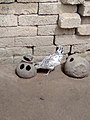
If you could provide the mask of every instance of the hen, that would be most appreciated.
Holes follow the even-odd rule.
[[[47,74],[47,75],[53,70],[54,70],[57,65],[60,65],[61,61],[63,57],[63,54],[64,52],[62,47],[56,47],[56,50],[54,54],[50,55],[45,57],[42,61],[35,64],[36,69],[45,69],[49,70]]]

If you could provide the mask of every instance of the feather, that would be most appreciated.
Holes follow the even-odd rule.
[[[56,47],[56,49],[55,53],[51,55],[50,53],[50,55],[45,57],[41,62],[39,62],[35,65],[36,69],[43,69],[54,70],[54,68],[58,65],[60,65],[60,63],[63,57],[63,52],[64,54],[63,48],[59,47]]]

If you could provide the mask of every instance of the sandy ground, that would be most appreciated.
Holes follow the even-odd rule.
[[[60,70],[60,66],[55,69],[49,76],[45,76],[44,74],[37,74],[37,76],[31,79],[22,79],[15,75],[14,71],[15,69],[15,65],[0,65],[0,120],[90,120],[90,76],[83,79],[74,79],[67,76]]]

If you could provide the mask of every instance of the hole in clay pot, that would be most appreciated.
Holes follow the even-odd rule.
[[[24,64],[21,64],[20,69],[23,69],[24,68]]]
[[[75,59],[73,58],[71,58],[70,61],[71,62]]]
[[[29,61],[31,60],[25,56],[24,57],[23,56],[24,60]]]
[[[28,70],[29,72],[31,68],[28,64],[26,67],[27,72]]]

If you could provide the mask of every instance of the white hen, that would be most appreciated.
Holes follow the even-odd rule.
[[[59,47],[56,47],[56,50],[54,54],[47,56],[40,62],[39,62],[35,65],[36,69],[47,69],[50,71],[46,74],[48,75],[53,69],[54,71],[54,68],[58,65],[60,65],[60,63],[63,57],[63,51],[64,53],[63,48]]]

